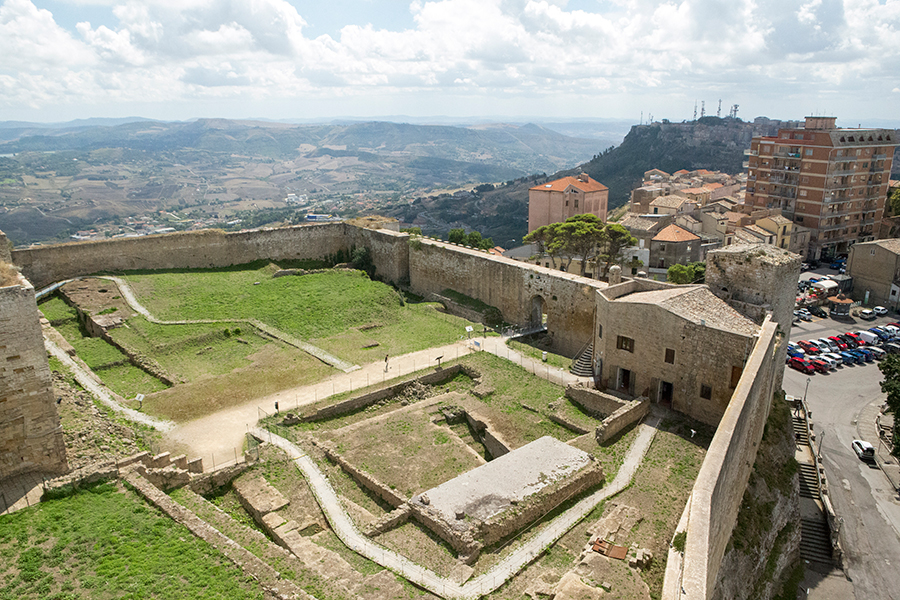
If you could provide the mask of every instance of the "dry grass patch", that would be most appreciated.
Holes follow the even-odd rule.
[[[12,286],[13,285],[18,285],[18,272],[11,264],[4,262],[0,262],[0,287]]]

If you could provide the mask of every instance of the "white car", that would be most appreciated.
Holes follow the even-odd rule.
[[[888,311],[885,307],[879,306],[874,306],[873,311],[876,315],[881,316],[885,315],[889,312]]]
[[[866,320],[873,320],[877,317],[874,311],[869,309],[864,309],[859,313],[859,317]]]
[[[872,461],[875,459],[875,449],[870,443],[860,440],[852,440],[851,446],[857,455],[861,460]]]

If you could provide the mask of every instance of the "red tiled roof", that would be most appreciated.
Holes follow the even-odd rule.
[[[698,236],[685,229],[674,224],[671,224],[660,231],[651,241],[670,242],[683,242],[697,240],[701,239]]]
[[[689,174],[690,172],[684,169],[681,169],[681,170],[674,172],[673,175],[676,175]]]
[[[530,190],[539,191],[564,191],[570,187],[574,187],[583,192],[592,192],[609,190],[607,186],[587,176],[587,181],[582,181],[575,177],[569,176],[541,185],[530,188]]]
[[[724,186],[720,183],[709,183],[702,186],[702,187],[707,189],[714,190],[722,187]]]

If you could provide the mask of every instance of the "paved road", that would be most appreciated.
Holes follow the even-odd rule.
[[[477,598],[493,591],[531,562],[581,520],[603,500],[619,492],[628,485],[650,446],[660,419],[652,415],[646,423],[639,426],[639,431],[614,480],[555,519],[539,533],[517,548],[485,574],[460,585],[452,580],[444,578],[401,555],[386,549],[361,534],[343,508],[331,485],[312,460],[295,445],[287,440],[262,429],[254,428],[252,434],[277,446],[288,454],[303,473],[336,534],[349,548],[440,596],[448,598]]]
[[[840,367],[828,374],[804,375],[792,369],[785,369],[784,388],[787,394],[803,397],[809,380],[807,397],[817,438],[813,443],[816,450],[821,446],[831,498],[836,512],[844,521],[841,538],[845,554],[845,572],[852,582],[852,592],[856,600],[900,599],[900,521],[900,498],[882,471],[859,460],[850,447],[852,439],[864,439],[878,446],[873,420],[885,398],[880,389],[881,374],[875,362],[861,365]],[[885,317],[872,322],[858,320],[854,326],[829,319],[818,319],[793,326],[791,340],[821,338],[839,332],[866,329],[874,324],[890,322],[898,319]],[[826,593],[816,596],[813,589],[809,598],[848,598],[845,592]]]

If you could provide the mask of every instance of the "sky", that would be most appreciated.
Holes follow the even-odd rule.
[[[900,116],[900,0],[237,0],[0,0],[0,120],[59,122],[78,118],[139,116],[171,121],[203,117],[284,119],[375,118],[389,116],[563,120],[612,118],[690,120],[702,100],[708,115],[715,115],[721,99],[723,116],[738,103],[738,116],[795,119],[808,115],[834,115],[843,126],[878,126]]]

